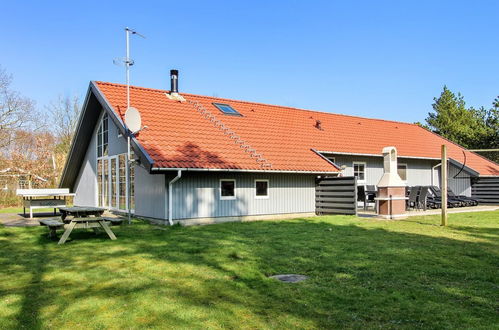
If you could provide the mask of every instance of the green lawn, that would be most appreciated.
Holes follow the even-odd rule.
[[[239,223],[191,227],[158,227],[135,221],[132,226],[114,227],[119,240],[113,241],[90,232],[80,231],[72,235],[73,240],[61,246],[46,238],[46,227],[15,228],[0,227],[0,328],[138,328],[142,327],[198,329],[213,328],[393,328],[499,328],[499,211],[450,215],[448,228],[440,227],[438,216],[418,217],[397,221],[380,221],[344,216],[334,216],[286,221]],[[307,281],[293,284],[281,283],[266,276],[284,273],[296,273],[311,276]]]
[[[0,208],[0,213],[16,213],[18,214],[23,213],[23,208],[21,207],[3,207],[5,208]],[[42,208],[40,209],[34,209],[33,212],[34,214],[39,213],[49,212],[53,212],[54,209],[52,208]],[[29,213],[29,208],[26,208],[26,212]]]

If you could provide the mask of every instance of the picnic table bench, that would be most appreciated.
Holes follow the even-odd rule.
[[[94,207],[84,207],[78,206],[74,207],[58,207],[61,214],[61,219],[55,218],[40,220],[40,224],[46,226],[49,230],[49,238],[56,238],[56,231],[59,229],[66,229],[57,244],[64,244],[74,229],[93,229],[97,234],[99,227],[104,230],[111,240],[116,240],[116,237],[109,227],[109,224],[120,224],[124,221],[122,219],[118,219],[106,217],[101,217],[105,210],[106,209]]]
[[[49,230],[49,238],[53,238],[57,237],[57,235],[56,230],[59,229],[64,228],[64,224],[61,220],[56,218],[51,218],[53,219],[46,219],[40,220],[40,224],[46,226]]]
[[[65,231],[59,240],[58,244],[64,244],[67,239],[70,235],[73,229],[84,228],[90,228],[96,231],[96,229],[100,227],[103,228],[111,240],[116,240],[116,237],[109,227],[107,222],[101,217],[86,217],[84,218],[72,218],[69,224],[64,225]]]

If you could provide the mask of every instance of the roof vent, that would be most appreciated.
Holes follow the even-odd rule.
[[[320,130],[324,130],[323,129],[321,125],[321,121],[320,120],[316,120],[316,122],[315,127]]]
[[[170,93],[166,93],[167,97],[173,100],[179,101],[181,102],[185,102],[185,100],[178,92],[178,75],[179,71],[174,69],[170,70],[170,78],[171,84]]]

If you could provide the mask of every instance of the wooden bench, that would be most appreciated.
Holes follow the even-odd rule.
[[[56,208],[60,207],[64,207],[66,204],[66,198],[69,197],[75,196],[75,194],[69,193],[69,189],[65,188],[60,189],[17,189],[16,194],[22,197],[23,201],[24,215],[26,215],[26,208],[29,208],[30,218],[33,218],[33,210],[43,208],[54,208],[54,216],[56,213]]]
[[[46,219],[40,220],[40,224],[47,227],[49,230],[49,238],[56,238],[57,236],[56,230],[59,229],[63,229],[64,227],[64,223],[60,221],[60,220],[56,218],[51,218],[53,219]]]
[[[103,218],[104,220],[111,223],[111,225],[116,226],[120,225],[122,224],[124,220],[121,218],[104,217]]]

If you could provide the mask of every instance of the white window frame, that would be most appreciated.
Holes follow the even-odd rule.
[[[110,133],[110,126],[112,123],[109,115],[104,110],[100,116],[94,132],[95,138],[95,153],[96,157],[95,164],[96,173],[95,178],[95,197],[96,205],[107,209],[127,212],[129,199],[128,198],[129,189],[128,174],[128,165],[127,167],[128,157],[127,153],[123,153],[114,155],[109,155]],[[102,177],[102,186],[99,188],[98,179],[98,160],[107,160],[109,164],[108,168],[102,170],[102,175],[104,175],[104,170],[107,170],[109,179],[108,186],[108,190],[110,193],[112,182],[110,162],[116,162],[116,180],[118,192],[117,194],[116,207],[111,207],[111,200],[112,196],[109,196],[108,205],[101,205],[103,200],[99,200],[99,189],[103,190],[104,185],[104,181]],[[120,182],[119,169],[120,163],[119,158],[120,154],[125,156],[125,173],[126,187],[125,196],[126,202],[125,209],[120,209],[119,201],[120,193],[119,195]],[[98,135],[100,126],[104,127],[103,120],[107,114],[108,138],[108,155],[99,156],[98,151],[99,142]],[[135,213],[135,209],[131,209],[131,213]],[[104,150],[104,144],[102,144],[102,150]],[[103,135],[101,138],[103,143]]]
[[[219,196],[220,200],[235,200],[237,197],[237,184],[236,179],[220,179],[219,182]],[[234,196],[222,196],[222,182],[224,181],[230,181],[234,182]]]
[[[97,128],[95,132],[96,142],[96,157],[99,158],[103,158],[109,156],[109,141],[110,121],[109,116],[107,112],[103,111],[99,118]],[[108,137],[107,146],[107,155],[104,154],[104,118],[106,118],[107,124],[107,139]],[[99,145],[100,143],[102,147],[102,156],[100,156],[98,151]],[[102,135],[100,139],[99,138],[99,131],[102,126]]]
[[[254,198],[257,199],[269,199],[270,195],[270,187],[269,180],[267,179],[255,179],[254,182]],[[261,196],[257,195],[257,191],[256,186],[257,182],[266,182],[267,184],[267,194],[263,196]]]
[[[398,163],[397,166],[397,175],[398,173],[398,166],[405,166],[406,175],[406,179],[405,180],[401,178],[403,180],[401,181],[407,182],[408,180],[408,164],[406,163]]]
[[[364,167],[364,178],[363,180],[357,179],[357,183],[366,183],[367,181],[367,164],[366,162],[354,161],[352,165],[353,176],[354,175],[355,177],[355,165],[363,165]]]

